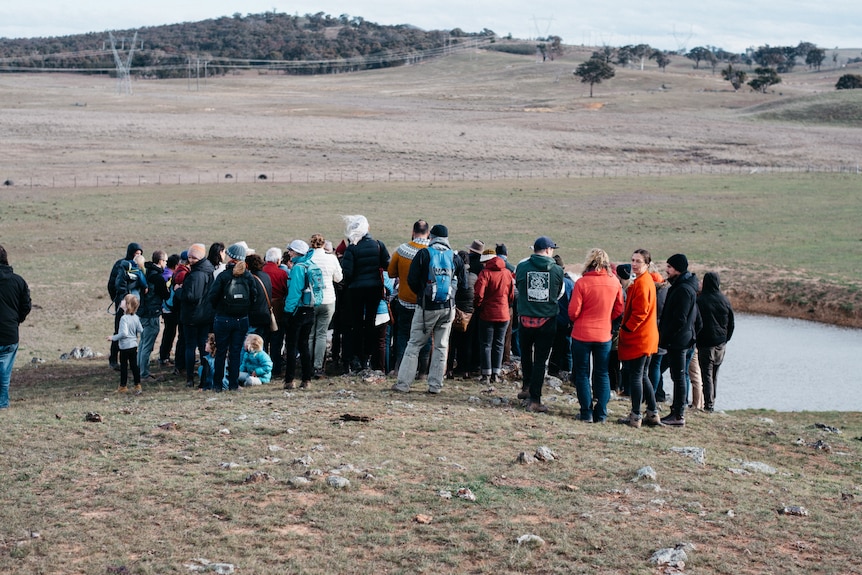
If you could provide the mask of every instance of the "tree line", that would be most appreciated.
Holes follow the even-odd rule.
[[[456,45],[472,38],[492,37],[494,32],[467,33],[460,29],[425,31],[409,25],[381,25],[345,14],[335,17],[321,12],[299,16],[273,12],[243,16],[239,13],[214,19],[142,28],[137,30],[139,41],[132,55],[131,66],[134,75],[160,77],[184,76],[189,60],[213,62],[207,68],[207,74],[223,74],[239,61],[246,67],[271,67],[273,62],[321,62],[311,66],[285,66],[284,70],[293,73],[327,72],[328,61],[350,60],[352,70],[402,64],[407,56]],[[0,39],[0,71],[45,70],[110,71],[115,67],[114,56],[106,33],[93,33],[57,37],[17,39]],[[116,48],[128,54],[130,39],[136,30],[122,30],[112,32],[117,41]]]

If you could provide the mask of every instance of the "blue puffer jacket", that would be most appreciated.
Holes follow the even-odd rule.
[[[372,238],[370,234],[366,234],[357,244],[348,246],[342,260],[342,267],[344,282],[348,288],[382,287],[380,268],[387,270],[390,258],[389,253],[383,243]]]
[[[272,361],[269,355],[263,351],[246,351],[243,355],[239,371],[251,374],[253,372],[260,379],[261,383],[267,383],[271,381]]]

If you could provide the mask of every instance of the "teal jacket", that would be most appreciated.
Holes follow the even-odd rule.
[[[305,287],[307,266],[313,254],[313,250],[309,250],[307,254],[292,258],[293,265],[290,271],[290,278],[288,284],[288,289],[284,309],[285,313],[292,315],[302,302],[303,291]],[[309,302],[305,302],[307,306]]]
[[[520,316],[533,317],[545,317],[552,318],[557,316],[559,309],[557,301],[564,291],[564,273],[563,268],[557,265],[551,257],[533,253],[529,258],[518,263],[516,270],[516,285],[518,292],[518,312]]]

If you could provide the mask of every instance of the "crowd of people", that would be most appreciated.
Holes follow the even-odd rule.
[[[607,421],[610,393],[631,397],[631,413],[617,422],[631,426],[685,425],[685,410],[690,405],[713,411],[718,371],[734,327],[732,307],[720,290],[718,273],[706,273],[702,288],[683,254],[669,256],[662,277],[646,249],[634,249],[630,262],[616,265],[602,248],[589,250],[579,274],[567,273],[555,242],[545,235],[535,239],[530,256],[511,264],[505,243],[489,247],[480,239],[461,250],[451,247],[447,226],[416,220],[409,239],[392,251],[373,237],[364,215],[344,216],[344,237],[336,247],[321,234],[291,241],[284,250],[271,246],[262,258],[244,242],[191,245],[186,251],[169,257],[160,249],[145,263],[139,243],[129,243],[125,256],[114,263],[107,286],[117,310],[109,364],[120,371],[120,392],[128,392],[128,372],[132,372],[135,393],[154,375],[148,371],[162,317],[164,328],[157,362],[186,377],[186,385],[203,390],[238,390],[241,386],[280,380],[285,389],[309,388],[315,379],[372,368],[397,377],[391,390],[405,393],[419,379],[431,394],[441,393],[445,380],[458,377],[494,385],[504,377],[504,366],[520,357],[521,390],[517,395],[530,412],[547,412],[541,393],[549,372],[573,383],[580,407],[577,419],[595,424]],[[660,419],[658,404],[666,399],[661,376],[668,369],[674,388],[670,413]]]

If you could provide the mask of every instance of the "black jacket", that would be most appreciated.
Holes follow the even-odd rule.
[[[19,342],[19,324],[25,320],[32,307],[29,288],[25,280],[20,276],[13,273],[13,268],[8,265],[0,265],[0,346],[12,345]]]
[[[714,272],[707,272],[704,277],[701,294],[697,298],[697,305],[704,325],[697,335],[697,344],[698,348],[714,347],[730,341],[734,330],[734,314],[730,303],[726,296],[720,292],[720,279],[718,274]]]
[[[198,261],[190,267],[190,271],[186,275],[182,287],[178,289],[174,297],[181,300],[180,323],[187,325],[193,325],[194,312],[203,300],[209,286],[213,280],[214,267],[208,260],[204,259]]]
[[[696,323],[698,319],[698,312],[696,303],[698,286],[698,281],[696,276],[690,272],[686,272],[669,281],[670,285],[659,322],[659,347],[666,349],[687,349],[694,344],[696,336]]]
[[[387,270],[389,265],[390,256],[385,246],[381,241],[374,240],[370,234],[366,234],[358,243],[349,245],[345,251],[342,261],[343,282],[348,289],[371,287],[383,287],[380,269]]]
[[[137,243],[133,242],[127,245],[126,257],[120,259],[115,262],[110,273],[107,285],[107,288],[112,301],[118,305],[122,298],[118,298],[118,295],[116,287],[116,279],[120,272],[124,261],[133,260],[138,250],[142,251],[141,246]]]
[[[145,271],[148,288],[147,292],[141,295],[141,304],[137,313],[138,317],[147,318],[160,317],[163,303],[170,295],[166,283],[163,276],[163,270],[159,266],[152,262],[145,262]]]
[[[232,317],[247,317],[255,307],[261,299],[265,299],[260,283],[256,280],[246,268],[244,262],[241,262],[241,268],[236,268],[237,264],[230,263],[226,266],[225,270],[216,277],[208,292],[207,299],[217,315]],[[231,314],[225,309],[224,300],[224,290],[234,275],[241,278],[247,284],[250,296],[250,307],[241,315]]]
[[[259,291],[259,296],[249,313],[249,324],[254,327],[268,330],[270,323],[270,307],[272,299],[272,287],[270,275],[261,270],[252,273],[252,279]],[[260,289],[262,284],[266,294],[264,294]]]

